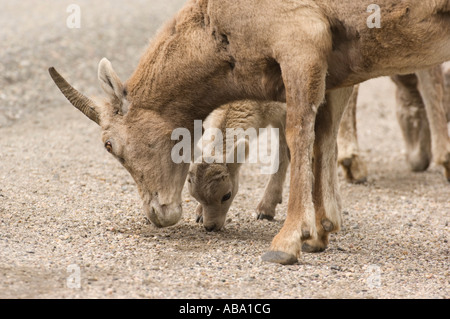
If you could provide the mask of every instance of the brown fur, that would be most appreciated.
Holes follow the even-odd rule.
[[[425,1],[417,0],[392,1],[382,0],[376,2],[382,9],[382,29],[370,29],[364,24],[368,15],[365,11],[371,0],[346,0],[340,1],[318,0],[190,0],[176,16],[157,36],[141,60],[135,72],[125,85],[129,106],[127,114],[111,116],[103,138],[114,140],[126,167],[140,186],[145,208],[159,226],[169,226],[180,218],[181,189],[188,172],[188,164],[174,165],[170,159],[171,146],[170,133],[174,127],[185,127],[192,130],[194,119],[204,119],[216,108],[232,101],[246,99],[264,100],[276,98],[287,102],[286,136],[291,154],[291,172],[290,189],[298,190],[290,194],[287,218],[282,229],[274,239],[269,252],[262,257],[266,261],[291,263],[299,256],[302,244],[307,240],[311,250],[322,250],[327,245],[329,232],[340,229],[340,202],[336,185],[337,135],[340,119],[352,90],[347,88],[376,76],[411,73],[421,68],[428,68],[450,59],[450,6],[448,0]]]

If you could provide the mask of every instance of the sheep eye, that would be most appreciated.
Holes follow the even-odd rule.
[[[105,144],[105,146],[106,150],[110,153],[112,153],[113,150],[112,145],[110,141],[107,141]]]
[[[228,194],[227,192],[227,194],[223,196],[222,201],[223,202],[224,202],[230,199],[232,194],[230,191]]]

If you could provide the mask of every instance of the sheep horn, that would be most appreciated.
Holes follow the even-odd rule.
[[[99,115],[95,109],[95,103],[90,99],[79,92],[74,88],[57,72],[55,68],[51,67],[49,70],[50,75],[55,83],[64,95],[70,102],[74,106],[84,114],[90,119],[99,125],[100,123]]]

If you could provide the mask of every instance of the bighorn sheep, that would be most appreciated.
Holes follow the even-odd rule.
[[[102,127],[104,145],[128,170],[138,185],[145,211],[152,222],[161,227],[175,224],[181,217],[181,192],[188,173],[189,163],[175,164],[171,159],[171,150],[176,142],[171,140],[171,131],[181,127],[193,132],[194,120],[204,119],[215,109],[229,102],[246,99],[287,102],[286,137],[290,152],[291,166],[290,191],[287,216],[282,228],[273,240],[269,251],[262,256],[263,261],[290,264],[297,262],[303,244],[308,250],[321,251],[327,247],[330,232],[339,231],[341,224],[341,203],[337,182],[337,137],[340,120],[354,85],[377,76],[412,73],[419,69],[430,68],[450,59],[450,0],[421,1],[417,0],[378,0],[382,16],[382,28],[373,28],[367,24],[369,0],[299,0],[285,1],[263,0],[189,0],[182,10],[159,33],[143,56],[137,68],[124,86],[105,59],[100,64],[100,79],[110,98],[109,102],[99,105],[75,90],[52,68],[50,72],[57,85],[73,105]]]
[[[406,146],[407,160],[413,171],[423,171],[427,169],[433,159],[436,164],[443,166],[446,177],[450,183],[450,140],[447,128],[447,122],[450,122],[450,61],[440,66],[421,72],[428,74],[428,78],[420,82],[417,74],[399,75],[391,77],[396,86],[397,108],[397,116]],[[358,90],[355,90],[344,113],[338,137],[338,161],[344,169],[347,180],[354,183],[364,182],[368,176],[367,167],[360,154],[358,143],[356,127],[356,111]]]
[[[278,152],[278,168],[275,173],[271,174],[263,196],[257,207],[257,219],[264,219],[273,220],[276,207],[282,200],[282,192],[287,170],[289,165],[289,152],[284,134],[286,118],[286,107],[285,103],[249,101],[238,101],[222,107],[211,114],[209,128],[217,128],[222,132],[221,136],[226,136],[226,130],[233,129],[245,131],[251,128],[256,128],[255,132],[259,133],[259,128],[264,128],[270,125],[279,129],[279,150],[270,150]],[[225,142],[213,140],[220,143],[224,150],[221,154],[223,160],[210,163],[204,162],[198,163],[192,163],[190,169],[188,177],[188,187],[191,194],[199,203],[197,207],[197,222],[202,221],[205,229],[209,231],[220,230],[224,224],[228,210],[238,191],[239,185],[239,172],[242,164],[233,159],[227,161],[227,147],[231,147],[237,150],[239,147],[238,143],[245,143],[246,157],[248,153],[249,136],[244,136],[245,140],[240,140],[235,142],[234,135],[228,136],[223,140]],[[230,154],[237,154],[237,151]]]

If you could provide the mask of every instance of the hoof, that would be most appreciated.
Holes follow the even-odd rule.
[[[307,228],[303,229],[302,230],[302,235],[301,240],[306,240],[311,238],[311,234],[309,230],[310,229],[305,229]]]
[[[350,158],[345,158],[342,162],[341,164],[346,168],[350,168],[352,163],[352,159]]]
[[[427,170],[430,165],[430,161],[428,159],[422,160],[413,160],[409,159],[408,161],[412,172],[423,172]]]
[[[321,222],[322,226],[326,232],[332,232],[334,229],[334,225],[331,221],[327,219],[323,219]]]
[[[262,256],[262,261],[267,262],[276,263],[284,265],[292,265],[296,263],[297,263],[297,258],[293,255],[280,251],[269,251]]]
[[[367,178],[368,174],[367,169],[365,162],[356,155],[352,155],[352,157],[341,160],[340,163],[344,170],[347,181],[354,184],[362,184],[367,182]]]
[[[303,252],[312,253],[317,253],[325,251],[328,246],[329,238],[329,233],[325,232],[319,234],[319,237],[315,239],[311,239],[302,243],[302,250]]]
[[[203,223],[203,206],[200,204],[198,204],[196,208],[196,223]]]
[[[446,163],[445,162],[444,167],[445,171],[444,172],[446,178],[449,183],[450,181],[450,162]]]
[[[272,221],[274,220],[274,216],[261,213],[257,215],[257,220],[265,220]]]
[[[367,181],[367,177],[363,177],[361,178],[352,180],[352,183],[355,184],[365,184]]]
[[[412,151],[408,154],[407,155],[407,160],[409,164],[410,168],[412,172],[423,172],[427,170],[431,163],[431,159],[432,155],[427,152],[420,149],[415,149],[417,150]]]
[[[203,223],[203,215],[200,215],[196,217],[196,223]]]
[[[263,220],[265,219],[271,221],[273,220],[276,213],[275,210],[276,205],[271,205],[260,202],[256,208],[257,220]]]
[[[326,247],[318,246],[314,246],[307,243],[303,243],[302,246],[302,250],[303,252],[312,253],[319,253],[325,251]]]

